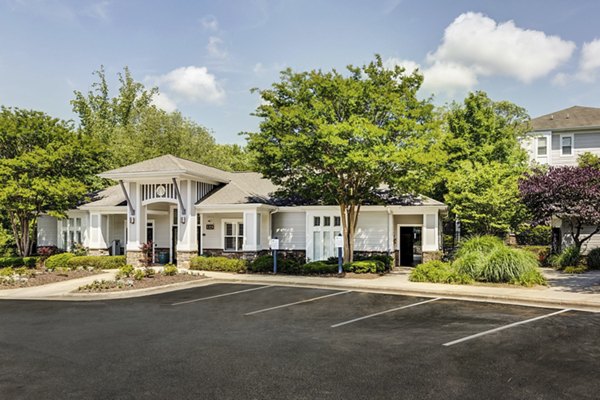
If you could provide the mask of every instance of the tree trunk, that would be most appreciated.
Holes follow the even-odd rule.
[[[31,233],[31,226],[32,226],[30,218],[27,216],[22,215],[20,216],[12,212],[9,212],[9,216],[11,227],[14,237],[17,248],[18,256],[25,257],[31,255],[32,249],[32,244],[34,244],[30,241]]]
[[[340,203],[340,210],[343,232],[344,250],[343,259],[344,263],[353,262],[354,240],[360,209],[360,205],[352,203],[348,204]]]

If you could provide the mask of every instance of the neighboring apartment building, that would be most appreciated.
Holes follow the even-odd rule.
[[[249,258],[268,252],[271,238],[279,238],[281,251],[298,253],[310,260],[322,260],[336,255],[335,238],[342,230],[339,207],[334,205],[300,204],[287,204],[272,196],[277,188],[272,182],[253,172],[232,173],[168,155],[102,173],[101,177],[113,180],[119,183],[101,192],[90,202],[67,212],[68,218],[60,220],[50,216],[41,216],[38,221],[38,246],[56,246],[69,251],[77,242],[88,248],[91,254],[100,255],[126,253],[129,264],[137,264],[141,256],[139,246],[151,240],[155,247],[154,256],[157,263],[177,262],[181,266],[188,266],[190,257],[200,254],[222,255]],[[395,256],[396,264],[411,265],[434,256],[441,248],[441,219],[447,207],[443,204],[427,197],[406,199],[382,199],[381,205],[365,205],[361,208],[355,240],[355,251],[365,253],[383,253]]]
[[[523,141],[523,146],[528,152],[532,162],[554,166],[577,165],[579,155],[588,152],[600,156],[600,108],[575,106],[531,119],[532,131],[528,133],[528,139]],[[571,241],[570,236],[565,233],[567,231],[560,221],[560,220],[553,221],[553,247],[569,245]],[[587,246],[587,250],[596,247],[600,247],[600,233],[591,239]],[[584,233],[593,231],[591,227],[586,227]]]

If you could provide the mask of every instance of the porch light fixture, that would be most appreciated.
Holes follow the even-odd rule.
[[[186,218],[185,216],[181,216],[180,221],[183,225],[184,224],[186,223]]]
[[[135,224],[135,218],[134,216],[130,216],[129,219],[130,224]]]

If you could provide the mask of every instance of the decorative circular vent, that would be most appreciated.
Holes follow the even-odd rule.
[[[165,197],[166,193],[166,189],[164,185],[159,185],[156,189],[156,196],[159,197]]]

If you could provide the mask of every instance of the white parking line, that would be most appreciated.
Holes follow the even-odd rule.
[[[431,299],[420,302],[415,303],[404,306],[398,307],[391,309],[364,316],[347,321],[332,325],[331,324],[331,328],[335,328],[341,326],[355,322],[373,317],[384,314],[412,307],[428,303],[442,299],[441,297]]]
[[[310,302],[326,298],[344,294],[352,292],[351,290],[347,290],[347,291],[338,292],[331,294],[317,297],[299,301],[268,308],[250,312],[245,314],[246,316],[260,313],[269,311],[286,307],[299,304]]]
[[[533,318],[517,322],[489,330],[472,335],[456,340],[443,344],[443,346],[450,346],[456,344],[476,338],[482,336],[504,330],[516,326],[524,324],[542,319],[563,313],[572,310],[570,309],[564,309],[559,311],[558,311],[547,314]]]
[[[238,291],[230,292],[222,294],[206,297],[190,300],[174,303],[171,305],[174,306],[181,305],[196,302],[212,299],[242,293],[259,290],[264,289],[271,287],[273,285],[269,285],[267,286],[256,287],[252,288]]]

